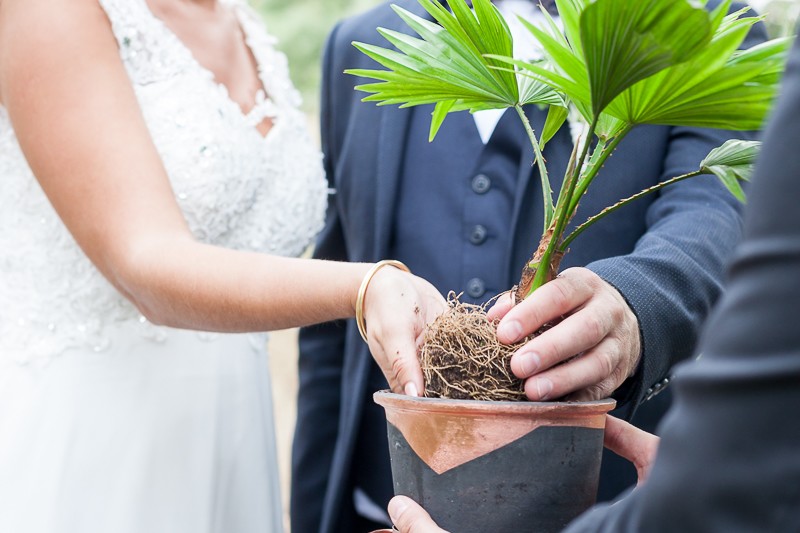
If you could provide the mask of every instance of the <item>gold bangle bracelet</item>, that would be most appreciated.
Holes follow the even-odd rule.
[[[368,341],[364,311],[365,298],[368,287],[372,279],[379,270],[386,266],[392,266],[402,271],[410,273],[410,269],[400,261],[394,260],[382,260],[375,264],[367,273],[362,280],[357,296],[355,309],[356,315],[356,321],[359,332],[364,342],[368,343]]]

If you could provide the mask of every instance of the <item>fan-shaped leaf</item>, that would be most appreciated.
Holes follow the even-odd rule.
[[[512,54],[513,43],[510,31],[502,15],[488,0],[473,0],[474,11],[464,0],[449,0],[450,12],[439,0],[418,0],[437,23],[429,21],[397,6],[391,6],[403,20],[420,38],[385,29],[378,30],[395,49],[360,43],[352,43],[360,50],[388,70],[366,69],[347,70],[347,74],[374,79],[377,83],[360,84],[357,89],[370,93],[364,100],[376,102],[380,105],[398,104],[405,107],[429,104],[436,104],[430,131],[431,139],[435,136],[448,113],[466,110],[500,109],[528,103],[563,105],[563,99],[553,88],[542,81],[524,77],[495,57],[505,57]]]
[[[593,115],[597,116],[621,93],[635,84],[667,68],[687,60],[707,45],[711,38],[711,21],[709,13],[701,8],[696,8],[684,0],[642,0],[635,2],[626,2],[615,0],[596,0],[585,8],[580,18],[581,40],[591,87]]]

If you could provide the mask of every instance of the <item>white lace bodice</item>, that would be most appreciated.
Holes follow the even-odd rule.
[[[259,75],[270,98],[263,97],[247,116],[209,72],[194,59],[189,49],[150,11],[144,0],[99,0],[111,22],[123,60],[151,134],[165,166],[178,202],[196,239],[225,247],[299,256],[322,226],[327,193],[320,157],[309,136],[305,116],[298,110],[299,96],[290,81],[285,56],[274,49],[274,40],[268,35],[257,15],[240,0],[227,0],[238,15],[247,42],[259,66]],[[72,346],[104,351],[114,341],[103,333],[107,325],[124,321],[140,321],[143,335],[159,340],[168,335],[165,329],[152,326],[96,270],[67,231],[46,198],[22,154],[5,110],[0,106],[0,229],[0,355],[9,355],[21,362],[53,356]],[[254,127],[269,115],[275,124],[265,138]]]

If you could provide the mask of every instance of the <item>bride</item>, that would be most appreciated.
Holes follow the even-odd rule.
[[[318,152],[312,147],[283,56],[243,0],[1,0],[0,5],[0,435],[0,531],[12,533],[204,533],[280,532],[281,520],[264,337],[246,334],[355,316],[358,310],[372,349],[394,389],[413,393],[421,386],[422,374],[411,364],[423,325],[445,307],[440,295],[430,285],[392,265],[349,264],[296,259],[321,227],[327,192]]]

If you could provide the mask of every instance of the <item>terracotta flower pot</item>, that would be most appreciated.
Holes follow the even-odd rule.
[[[383,391],[375,393],[374,400],[386,410],[395,494],[408,496],[422,505],[443,529],[459,533],[510,533],[518,531],[529,533],[557,532],[595,502],[603,443],[605,416],[616,404],[613,400],[586,402],[500,402],[415,398]]]

